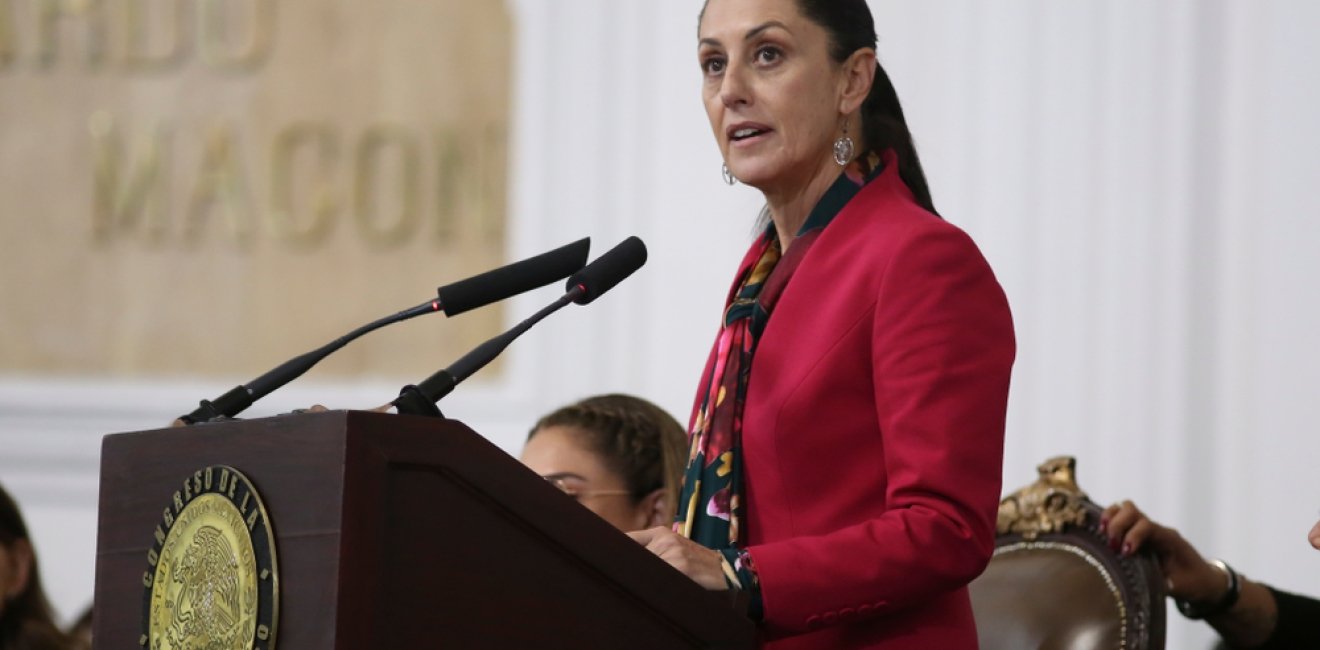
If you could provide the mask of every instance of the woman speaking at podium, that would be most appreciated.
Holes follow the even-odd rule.
[[[698,52],[706,111],[725,162],[725,181],[753,186],[765,194],[767,223],[738,268],[713,350],[701,379],[690,427],[690,454],[675,529],[657,528],[632,534],[642,544],[708,589],[745,591],[766,648],[975,649],[977,635],[965,585],[981,572],[992,554],[1000,483],[1005,412],[1015,345],[1007,299],[977,247],[962,231],[938,217],[893,86],[877,62],[875,25],[864,0],[708,0],[700,18]]]

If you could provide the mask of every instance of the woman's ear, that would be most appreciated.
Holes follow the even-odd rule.
[[[13,578],[11,583],[3,596],[5,601],[9,601],[26,592],[31,575],[31,571],[34,560],[32,548],[30,542],[25,539],[19,539],[14,541],[8,550],[8,557],[11,564],[9,568],[10,574]]]
[[[840,101],[839,109],[842,115],[851,115],[860,108],[869,94],[875,78],[877,62],[875,49],[867,48],[861,48],[853,53],[842,65],[843,85]]]
[[[659,526],[668,526],[672,523],[673,515],[669,507],[664,488],[659,488],[645,496],[639,505],[639,509],[643,509],[647,514],[647,528]]]

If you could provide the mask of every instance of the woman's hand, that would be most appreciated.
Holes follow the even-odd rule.
[[[394,407],[393,403],[385,403],[385,404],[365,410],[368,412],[385,413],[390,413]],[[302,412],[315,413],[326,412],[330,410],[327,406],[316,404],[309,408],[302,410]]]
[[[1310,531],[1308,538],[1312,546],[1320,551],[1320,522],[1318,522]]]
[[[1101,520],[1101,530],[1107,534],[1112,548],[1128,556],[1147,546],[1155,553],[1162,573],[1166,579],[1170,597],[1193,602],[1217,602],[1229,588],[1224,573],[1208,562],[1174,529],[1163,526],[1151,520],[1129,500],[1106,508]]]
[[[1102,517],[1101,529],[1106,531],[1114,548],[1121,548],[1127,555],[1147,545],[1154,551],[1167,582],[1170,596],[1195,603],[1219,603],[1229,590],[1227,577],[1224,572],[1207,562],[1176,530],[1162,526],[1150,520],[1130,500],[1107,508]],[[1236,603],[1230,608],[1207,617],[1206,622],[1212,625],[1230,647],[1259,647],[1271,638],[1278,623],[1278,605],[1272,592],[1265,586],[1239,574],[1240,594]],[[1320,541],[1320,524],[1312,532],[1312,540]]]
[[[297,409],[291,412],[292,414],[317,413],[327,412],[332,409],[320,404],[315,404],[310,407],[303,409]],[[370,409],[366,409],[368,412],[389,413],[393,407],[393,403],[387,403]]]
[[[648,529],[626,533],[632,538],[654,554],[692,579],[707,590],[726,591],[728,586],[724,575],[722,557],[719,552],[705,547],[664,527],[656,527]]]

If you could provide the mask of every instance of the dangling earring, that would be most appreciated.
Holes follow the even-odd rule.
[[[726,184],[730,186],[737,184],[738,180],[733,176],[726,164],[722,164],[722,171],[723,179]]]
[[[835,141],[833,150],[835,162],[842,167],[846,166],[853,158],[855,151],[855,146],[853,141],[847,132],[847,127],[845,122],[843,134]]]

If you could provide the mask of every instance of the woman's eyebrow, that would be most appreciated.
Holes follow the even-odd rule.
[[[778,20],[771,20],[749,30],[744,37],[744,40],[751,40],[767,30],[776,27],[789,31],[788,26]],[[719,47],[721,44],[718,39],[707,37],[700,40],[698,45],[709,45]]]
[[[791,31],[783,22],[772,20],[763,24],[748,31],[743,40],[751,40],[765,31],[771,28],[776,27],[780,28],[786,31]]]

